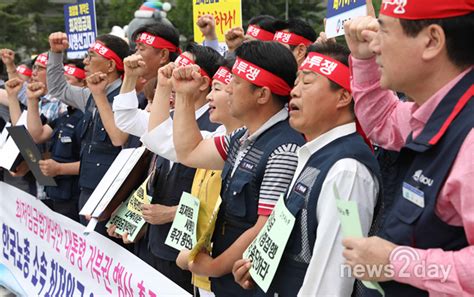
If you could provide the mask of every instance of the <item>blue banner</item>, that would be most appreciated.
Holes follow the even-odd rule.
[[[357,8],[366,4],[366,0],[328,0],[327,9],[327,13],[326,18],[329,18],[334,16],[351,10]]]
[[[72,59],[83,58],[89,48],[95,41],[97,30],[95,8],[95,0],[84,0],[74,4],[64,5],[65,27],[65,31],[68,37],[69,45],[67,56]]]

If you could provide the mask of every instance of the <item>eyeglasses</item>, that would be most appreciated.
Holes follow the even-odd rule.
[[[36,72],[41,71],[47,70],[46,69],[46,67],[35,64],[34,66],[33,64],[32,71],[38,71]]]

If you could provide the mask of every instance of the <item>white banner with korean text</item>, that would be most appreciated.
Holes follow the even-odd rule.
[[[0,181],[0,221],[2,236],[0,261],[13,275],[23,291],[18,294],[28,296],[182,296],[191,296],[187,292],[131,253],[98,233],[93,232],[86,237],[82,233],[84,226],[52,211],[39,200],[28,194]]]

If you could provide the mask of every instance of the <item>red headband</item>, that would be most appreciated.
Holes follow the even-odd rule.
[[[98,41],[90,47],[90,50],[92,50],[106,59],[115,61],[117,70],[122,71],[124,70],[124,67],[122,59],[113,51],[107,47],[106,47],[102,42]]]
[[[178,67],[182,67],[190,65],[196,64],[195,62],[186,56],[182,54],[176,58],[175,63]],[[200,71],[201,75],[207,77],[212,81],[212,80],[205,70],[200,67]]]
[[[64,73],[75,77],[82,80],[86,78],[86,74],[84,70],[79,68],[74,65],[70,64],[72,65],[65,65],[64,68]]]
[[[274,38],[274,33],[272,33],[270,32],[253,25],[249,25],[246,33],[247,34],[259,40],[264,41],[272,41]]]
[[[17,72],[21,74],[26,76],[31,77],[32,73],[32,70],[25,65],[19,65],[16,69]]]
[[[44,67],[47,67],[48,57],[47,53],[42,53],[38,55],[36,60],[35,63],[39,63],[40,64]]]
[[[290,32],[282,31],[277,31],[274,36],[274,41],[289,45],[296,46],[300,44],[307,46],[311,45],[312,43],[311,41],[299,35]]]
[[[329,79],[342,87],[351,93],[350,82],[350,72],[348,67],[340,62],[327,56],[325,56],[316,52],[310,52],[307,57],[298,69],[303,70],[308,70],[313,71],[327,77]]]
[[[381,5],[380,14],[396,18],[412,20],[425,19],[437,19],[446,18],[464,15],[474,12],[474,1],[470,0],[391,0],[383,0]]]
[[[233,74],[238,76],[243,79],[251,83],[261,87],[268,87],[274,94],[282,96],[287,96],[291,93],[291,88],[283,79],[268,71],[247,61],[237,57],[234,65],[232,71]]]
[[[174,44],[163,38],[145,32],[140,34],[139,38],[137,38],[136,43],[140,43],[152,46],[152,47],[162,49],[166,49],[170,51],[171,52],[177,52],[181,54],[181,49]]]
[[[229,84],[232,78],[232,74],[229,70],[228,68],[221,66],[214,75],[213,78],[213,79],[218,81],[226,85]]]

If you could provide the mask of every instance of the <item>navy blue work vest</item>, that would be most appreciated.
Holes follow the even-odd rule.
[[[435,212],[438,195],[443,186],[463,142],[474,126],[474,103],[472,99],[474,92],[474,71],[469,71],[456,86],[452,88],[439,104],[434,111],[420,135],[415,139],[409,136],[398,157],[398,189],[393,204],[383,223],[378,235],[396,244],[423,249],[439,248],[448,251],[456,251],[468,246],[464,228],[449,225],[440,219]],[[380,283],[387,297],[398,296],[409,297],[428,296],[427,292],[405,284],[392,281]],[[403,188],[411,190],[424,196],[424,208],[404,198]],[[367,296],[381,296],[376,291],[367,289]],[[441,127],[450,124],[444,132]],[[449,124],[450,117],[455,116],[453,121]],[[462,108],[460,112],[456,116],[456,110]]]
[[[287,208],[297,218],[272,284],[268,293],[276,292],[281,296],[296,296],[302,285],[308,266],[313,255],[313,250],[315,243],[318,224],[316,213],[318,201],[323,183],[329,171],[337,161],[348,158],[361,162],[374,175],[380,186],[381,180],[379,166],[373,153],[358,133],[353,133],[337,139],[328,144],[312,155],[295,182],[285,201]],[[381,195],[379,190],[378,201]]]
[[[179,163],[174,164],[170,171],[170,161],[162,157],[158,156],[156,163],[156,169],[153,185],[153,196],[152,203],[168,206],[173,206],[178,205],[183,191],[190,193],[196,169],[185,166]],[[172,223],[168,223],[160,225],[150,225],[148,238],[149,242],[148,246],[153,255],[162,259],[170,261],[175,261],[179,251],[166,245],[165,241],[171,227]],[[213,131],[218,127],[219,124],[211,123],[209,119],[209,113],[205,112],[197,121],[198,126],[200,130]]]
[[[258,204],[261,185],[269,157],[280,145],[293,144],[300,146],[305,143],[303,136],[290,127],[287,119],[276,124],[261,134],[252,145],[232,175],[232,171],[241,145],[240,140],[246,131],[243,129],[232,136],[229,146],[228,156],[222,172],[222,184],[221,195],[222,201],[213,238],[213,257],[216,258],[230,246],[248,229],[254,226],[258,218]],[[218,278],[214,278],[210,281],[214,293],[228,296],[254,296],[257,290],[245,290],[235,283],[231,273]]]
[[[68,112],[57,119],[57,123],[55,128],[52,133],[51,158],[60,163],[70,163],[80,161],[80,153],[81,141],[80,136],[83,115],[83,112],[78,109],[72,110],[68,108]],[[55,177],[57,185],[56,187],[46,186],[44,191],[47,193],[48,197],[54,200],[68,200],[79,196],[80,191],[79,186],[79,175],[60,175]]]
[[[81,140],[82,138],[81,151],[81,159],[79,183],[80,187],[85,189],[94,190],[113,162],[122,149],[121,146],[114,146],[106,131],[99,114],[99,110],[94,111],[94,100],[91,94],[87,102],[82,123]],[[107,95],[108,101],[111,105],[115,96],[119,94],[120,86]]]

